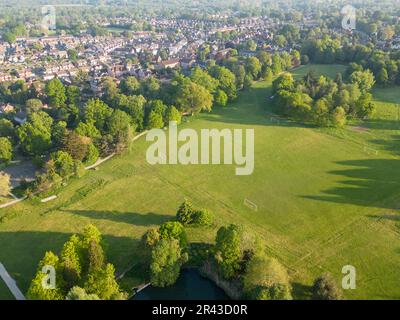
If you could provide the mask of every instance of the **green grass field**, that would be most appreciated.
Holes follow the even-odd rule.
[[[232,223],[240,224],[252,234],[263,240],[270,255],[277,257],[289,270],[296,298],[308,298],[311,282],[323,272],[330,271],[340,284],[342,266],[349,264],[355,266],[357,271],[357,289],[345,292],[346,297],[352,299],[399,299],[400,257],[399,225],[400,187],[398,150],[400,131],[397,126],[397,110],[393,102],[400,101],[400,94],[397,89],[376,89],[375,94],[379,109],[373,118],[363,122],[353,123],[343,130],[319,129],[273,118],[268,111],[270,83],[261,82],[239,96],[238,100],[227,108],[198,116],[180,127],[203,128],[255,128],[255,170],[252,176],[235,176],[235,165],[182,166],[178,165],[150,166],[146,161],[146,150],[149,145],[143,138],[135,142],[127,153],[102,165],[99,171],[92,171],[80,180],[72,180],[55,201],[45,204],[39,204],[31,200],[1,211],[0,216],[10,217],[0,225],[0,260],[16,280],[22,291],[26,291],[40,259],[46,250],[58,251],[71,233],[80,232],[86,224],[93,223],[103,232],[108,244],[107,255],[120,272],[141,260],[141,252],[137,249],[140,238],[147,229],[173,218],[177,207],[187,197],[196,205],[212,210],[216,217],[216,227],[207,229],[197,228],[187,230],[191,241],[212,242],[220,225]],[[333,77],[342,66],[308,66],[294,70],[298,77],[311,68]],[[259,206],[257,213],[244,205],[245,197]],[[131,283],[141,283],[143,274],[138,273]],[[0,298],[10,297],[0,284]],[[387,103],[385,99],[390,91],[390,98]]]

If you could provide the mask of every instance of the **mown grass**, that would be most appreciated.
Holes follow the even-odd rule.
[[[99,171],[92,171],[80,180],[72,180],[55,201],[45,204],[29,201],[1,211],[0,215],[12,215],[10,219],[0,225],[0,260],[15,278],[22,291],[26,291],[40,259],[46,250],[60,251],[63,242],[73,233],[80,232],[86,224],[93,223],[102,231],[108,244],[107,255],[120,272],[142,261],[142,252],[138,249],[140,238],[147,229],[173,218],[177,207],[187,197],[197,206],[207,208],[215,212],[216,222],[213,228],[192,228],[188,230],[190,240],[196,242],[212,242],[220,225],[231,223],[241,224],[248,232],[262,239],[269,254],[278,258],[289,270],[296,298],[307,298],[313,280],[327,270],[334,275],[340,286],[342,266],[350,264],[357,269],[357,289],[345,292],[346,298],[400,298],[398,283],[400,276],[400,246],[398,225],[400,197],[399,159],[395,151],[397,131],[384,125],[388,119],[381,119],[379,110],[375,117],[342,130],[314,128],[272,117],[268,111],[270,83],[260,82],[251,89],[242,93],[237,101],[222,109],[191,119],[181,126],[199,130],[205,128],[255,129],[255,170],[252,176],[235,176],[235,165],[170,165],[150,166],[146,161],[146,151],[149,144],[143,139],[136,141],[125,154],[102,165]],[[309,67],[330,75],[335,75],[339,66],[308,66],[294,71],[299,75]],[[145,273],[130,271],[130,286],[144,281]],[[245,197],[258,205],[258,211],[253,211],[244,204]],[[365,148],[365,144],[378,151],[378,155]],[[393,113],[394,104],[387,104],[388,112]],[[0,287],[0,299],[8,294]]]

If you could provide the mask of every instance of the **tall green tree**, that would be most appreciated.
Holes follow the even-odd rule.
[[[0,137],[0,164],[5,163],[3,164],[8,164],[11,160],[13,156],[13,150],[11,140],[10,142],[9,138],[4,137]]]
[[[163,287],[173,285],[179,277],[181,266],[185,262],[185,258],[180,247],[178,240],[174,239],[161,239],[155,246],[152,251],[152,255],[150,268],[151,276],[151,282],[153,286]]]
[[[217,233],[215,249],[215,258],[218,265],[219,270],[225,279],[229,279],[235,276],[240,268],[240,261],[242,257],[242,253],[240,245],[241,239],[241,233],[239,229],[236,225],[232,224],[226,227],[224,226],[219,229]]]
[[[57,78],[54,78],[46,83],[45,90],[45,92],[49,99],[49,102],[50,106],[55,107],[63,107],[65,104],[67,98],[66,94],[66,90],[64,86],[61,81]]]

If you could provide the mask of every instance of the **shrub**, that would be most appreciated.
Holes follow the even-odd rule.
[[[270,288],[276,285],[289,285],[289,280],[288,275],[286,270],[276,259],[268,257],[264,254],[256,253],[252,258],[247,265],[246,272],[243,278],[243,282],[245,291],[249,292],[260,286],[266,288]]]
[[[338,300],[342,299],[342,294],[339,288],[338,288],[334,279],[330,274],[326,273],[320,277],[315,280],[312,291],[313,293],[313,299],[316,300]]]
[[[193,221],[193,217],[194,211],[193,206],[191,202],[185,199],[178,209],[176,216],[177,220],[181,223],[185,225],[191,224]]]
[[[200,209],[202,210],[195,211],[193,214],[193,224],[195,224],[201,226],[208,226],[212,225],[213,221],[213,214],[209,211],[205,209]]]
[[[51,159],[54,163],[55,170],[57,174],[64,178],[69,176],[73,174],[75,166],[73,158],[71,156],[68,152],[63,151],[59,151],[51,155]]]
[[[176,239],[179,241],[181,249],[182,248],[186,248],[187,246],[187,236],[184,228],[182,224],[179,222],[170,221],[170,222],[163,223],[160,227],[159,231],[161,240],[162,239]]]
[[[95,164],[99,157],[99,152],[95,145],[92,143],[91,142],[88,146],[87,152],[85,157],[83,161],[85,165],[89,166],[93,164]]]

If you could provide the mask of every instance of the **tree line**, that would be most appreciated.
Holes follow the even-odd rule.
[[[374,106],[372,102],[372,95],[370,91],[375,82],[372,72],[360,70],[352,72],[348,78],[348,83],[344,82],[340,73],[337,75],[336,79],[330,79],[324,76],[316,76],[312,71],[296,82],[291,73],[285,73],[274,80],[272,101],[276,112],[299,121],[310,123],[320,126],[325,126],[344,127],[347,118],[364,118],[369,116],[374,110]]]
[[[324,35],[321,39],[311,39],[304,42],[301,50],[303,63],[310,61],[315,63],[330,64],[339,63],[346,64],[350,64],[351,71],[370,70],[373,74],[378,85],[386,86],[391,85],[400,85],[400,54],[398,50],[388,52],[376,49],[375,44],[371,43],[365,45],[348,43],[332,37],[328,35]]]

